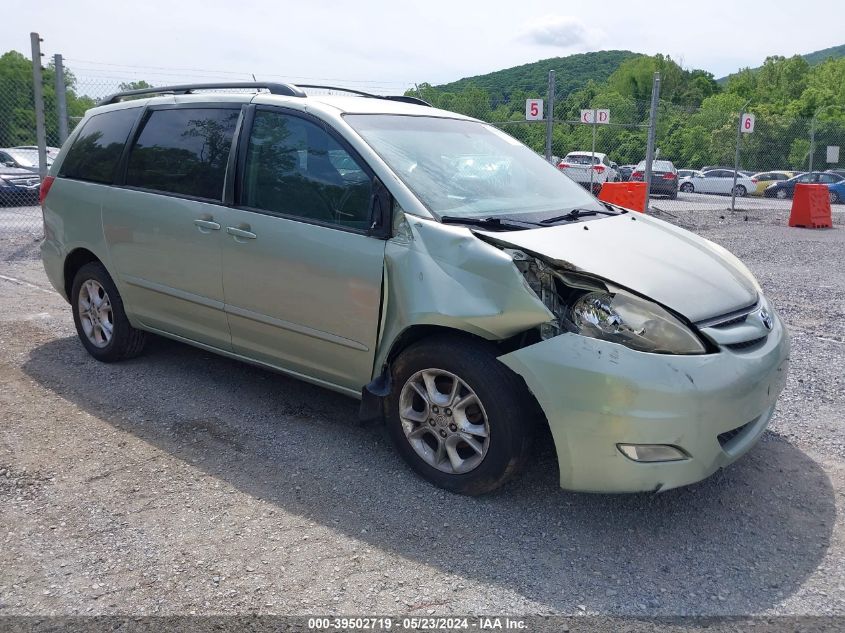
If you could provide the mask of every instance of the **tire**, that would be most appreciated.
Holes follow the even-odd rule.
[[[497,489],[523,468],[527,459],[536,422],[541,413],[522,379],[496,359],[500,351],[491,344],[455,336],[436,336],[419,341],[401,353],[392,364],[393,391],[385,400],[387,432],[400,455],[413,470],[435,485],[458,494],[480,495]],[[429,382],[435,386],[434,398],[426,387]],[[475,449],[466,439],[474,441]]]
[[[121,297],[112,279],[102,264],[98,262],[91,262],[81,267],[74,278],[71,293],[71,304],[75,326],[80,340],[90,355],[101,362],[114,362],[134,357],[142,353],[147,337],[146,333],[131,326],[125,312]]]
[[[786,199],[788,197],[788,193],[786,189],[782,188],[776,190],[775,195],[776,198],[782,200]]]
[[[829,197],[830,203],[831,205],[835,204],[839,204],[840,200],[839,196],[837,192],[831,190],[829,193]]]
[[[695,191],[694,186],[692,183],[683,183],[680,188],[681,191],[685,193],[692,193]]]
[[[671,200],[676,200],[678,196],[678,192],[676,191],[669,194],[668,195],[668,199]]]
[[[736,196],[739,197],[744,197],[748,194],[746,188],[742,185],[737,185],[734,190]]]

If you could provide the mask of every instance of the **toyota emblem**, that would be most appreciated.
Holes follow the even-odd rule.
[[[773,322],[770,315],[766,309],[762,309],[759,316],[762,322],[766,329],[771,330],[773,326]]]

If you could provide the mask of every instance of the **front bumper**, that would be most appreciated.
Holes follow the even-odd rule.
[[[663,490],[697,482],[736,460],[756,443],[770,421],[776,399],[784,387],[788,367],[790,343],[782,321],[774,314],[772,331],[760,346],[691,357],[643,353],[612,343],[567,333],[502,356],[498,359],[524,378],[546,415],[556,445],[562,489],[593,492],[630,492]],[[689,457],[681,461],[648,463],[632,461],[617,449],[617,444],[667,444],[681,448]],[[727,433],[742,427],[736,434]]]

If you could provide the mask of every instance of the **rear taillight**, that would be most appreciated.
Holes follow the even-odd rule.
[[[571,167],[571,165],[567,163],[563,162],[562,162],[558,164],[558,168],[561,169],[565,169]]]
[[[45,199],[48,194],[51,187],[56,177],[50,176],[46,176],[42,182],[40,187],[39,194],[39,205],[43,205]]]
[[[663,179],[668,180],[674,180],[676,179],[676,175],[675,174],[670,172],[671,173],[666,173],[663,175]]]
[[[631,176],[631,180],[642,180],[643,176],[643,173],[638,171],[634,171]]]
[[[591,168],[594,170],[598,173],[600,174],[604,172],[606,168],[605,167],[604,165],[595,165]]]
[[[751,178],[751,182],[755,184],[759,183],[758,182],[758,179],[756,178]]]

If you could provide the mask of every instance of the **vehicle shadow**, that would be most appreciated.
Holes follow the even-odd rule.
[[[382,549],[454,574],[507,588],[555,611],[642,614],[742,614],[769,609],[797,590],[826,554],[835,520],[834,491],[821,467],[792,444],[773,434],[732,467],[700,484],[655,495],[590,495],[560,491],[554,454],[548,445],[539,447],[532,465],[523,476],[495,494],[475,499],[448,494],[415,477],[400,461],[378,427],[357,424],[357,403],[332,392],[179,344],[157,340],[142,358],[116,365],[100,364],[86,355],[75,338],[61,338],[33,348],[23,370],[38,383],[122,431],[128,432],[249,494]],[[91,384],[108,385],[92,391]]]

